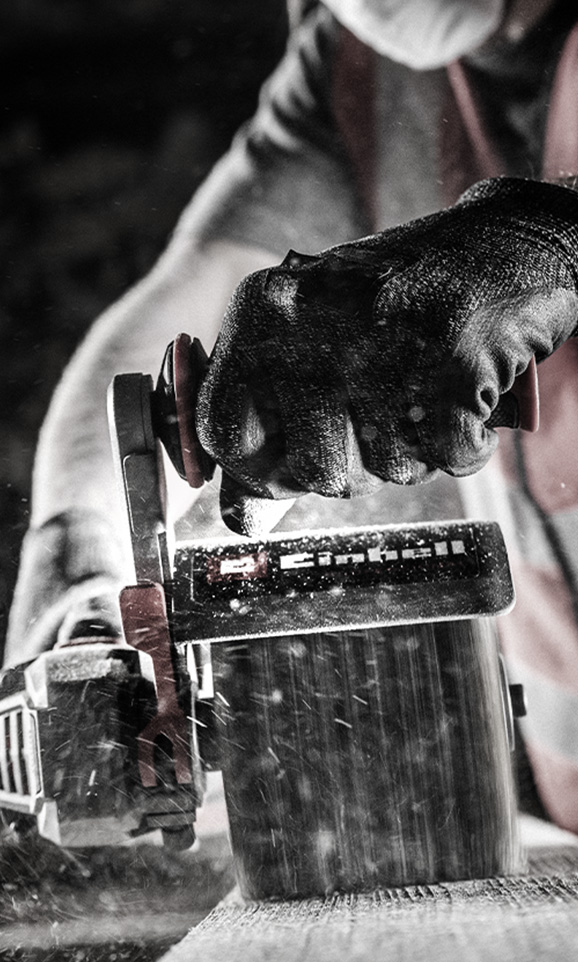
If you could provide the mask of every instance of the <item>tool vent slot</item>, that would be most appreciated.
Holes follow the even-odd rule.
[[[26,744],[26,726],[23,709],[14,709],[0,715],[0,788],[5,792],[27,797],[30,793],[30,784],[35,782],[34,772],[29,770],[34,763]]]

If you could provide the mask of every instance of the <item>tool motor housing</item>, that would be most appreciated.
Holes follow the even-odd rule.
[[[250,898],[288,897],[518,872],[522,864],[516,821],[517,804],[511,761],[513,742],[512,701],[499,651],[494,616],[509,609],[514,598],[505,548],[498,525],[460,522],[276,535],[254,543],[213,542],[180,546],[175,558],[175,637],[177,645],[210,645],[213,681],[210,711],[213,744],[207,755],[223,773],[235,863],[243,894]],[[521,692],[514,688],[516,707]]]
[[[175,778],[172,754],[161,742],[156,746],[155,759],[163,780],[152,788],[143,785],[138,766],[138,738],[148,721],[156,715],[157,697],[151,657],[131,647],[99,643],[45,652],[32,662],[7,670],[0,680],[0,807],[20,826],[35,822],[40,835],[71,849],[120,844],[140,834],[161,829],[169,841],[186,832],[190,845],[195,838],[188,829],[203,794],[198,780],[180,786]]]

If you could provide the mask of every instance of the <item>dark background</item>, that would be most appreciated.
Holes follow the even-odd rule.
[[[73,350],[94,317],[148,270],[165,244],[179,213],[243,120],[252,113],[260,85],[282,53],[286,37],[285,0],[19,0],[0,9],[0,249],[3,261],[0,276],[0,648],[3,642],[21,540],[28,524],[31,467],[38,430],[54,387]]]

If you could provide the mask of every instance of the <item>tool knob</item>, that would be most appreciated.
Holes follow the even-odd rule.
[[[208,365],[208,357],[199,339],[191,339],[188,334],[181,333],[167,347],[157,385],[151,397],[151,403],[154,432],[165,448],[178,474],[193,487],[198,488],[213,477],[215,464],[201,446],[195,426],[195,415],[198,392]]]

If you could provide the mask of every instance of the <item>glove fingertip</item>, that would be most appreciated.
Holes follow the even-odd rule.
[[[276,500],[256,496],[250,493],[242,486],[224,476],[220,494],[220,509],[222,518],[227,527],[236,534],[248,537],[259,537],[267,534],[279,523],[293,504],[296,499],[284,499]]]

